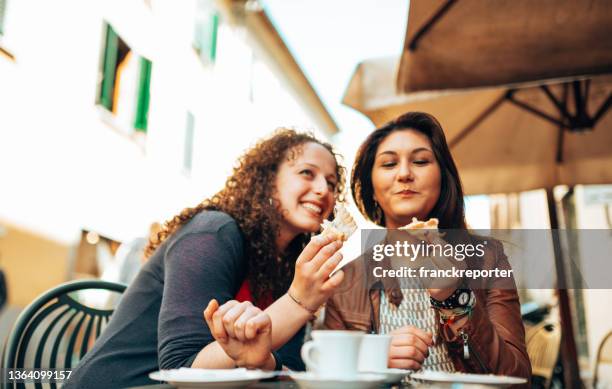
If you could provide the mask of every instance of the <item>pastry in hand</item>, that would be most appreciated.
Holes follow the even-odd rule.
[[[334,209],[334,217],[333,221],[324,220],[322,226],[323,230],[322,235],[334,234],[341,240],[345,241],[357,230],[357,225],[353,218],[345,207],[341,204],[337,204]]]
[[[431,232],[435,236],[440,237],[444,235],[438,232],[438,226],[439,220],[436,218],[431,218],[426,221],[420,221],[414,216],[411,223],[402,227],[398,228],[398,230],[407,230],[411,232],[415,236],[420,239],[427,240],[426,235]]]
[[[412,217],[412,222],[405,226],[398,228],[401,230],[410,230],[425,229],[429,229],[437,231],[438,227],[439,220],[436,218],[431,218],[426,221],[419,221],[416,217]]]

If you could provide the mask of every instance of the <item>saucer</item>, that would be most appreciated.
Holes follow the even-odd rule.
[[[392,368],[387,369],[378,371],[363,371],[360,373],[383,375],[385,378],[384,384],[391,384],[400,382],[403,378],[412,374],[414,370],[408,370]]]
[[[376,388],[385,382],[385,375],[381,374],[360,373],[350,378],[341,378],[320,376],[311,372],[296,372],[289,374],[292,379],[297,382],[300,388],[305,389],[369,389]]]
[[[211,369],[179,368],[181,369],[162,370],[150,373],[149,377],[156,381],[165,381],[178,388],[240,388],[245,387],[260,380],[273,377],[275,372],[266,372],[259,370],[248,370],[243,368],[235,369]]]
[[[523,378],[489,374],[476,374],[454,373],[431,371],[423,371],[421,372],[412,374],[410,379],[416,379],[431,382],[454,384],[458,383],[467,384],[492,386],[501,388],[517,384],[523,384],[527,382],[527,380]]]

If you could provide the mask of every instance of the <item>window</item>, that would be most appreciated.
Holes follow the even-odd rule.
[[[214,8],[213,2],[210,0],[198,0],[195,20],[193,46],[203,63],[207,64],[211,64],[215,62],[217,46],[217,35],[219,20],[219,14]]]
[[[130,128],[140,132],[146,133],[148,124],[148,116],[150,96],[150,88],[152,64],[150,60],[136,54],[117,33],[110,24],[106,24],[105,45],[100,69],[101,81],[97,98],[97,103],[104,107],[123,124],[127,124]]]
[[[4,33],[4,20],[6,8],[6,4],[8,0],[0,0],[0,35],[1,37]]]
[[[195,123],[195,119],[193,114],[188,111],[186,118],[185,134],[184,143],[184,152],[183,169],[185,173],[190,173],[192,168],[193,152],[193,146]]]

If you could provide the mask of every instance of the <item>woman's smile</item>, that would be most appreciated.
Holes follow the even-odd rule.
[[[308,213],[312,215],[318,219],[322,219],[323,210],[323,206],[321,203],[309,202],[302,202],[301,205]]]

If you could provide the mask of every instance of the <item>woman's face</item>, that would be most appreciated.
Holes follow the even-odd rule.
[[[415,130],[408,129],[391,132],[378,146],[372,171],[372,182],[375,199],[379,204],[384,214],[387,228],[398,228],[410,223],[413,217],[425,220],[434,207],[440,195],[441,179],[440,167],[436,159],[430,142],[427,136]]]
[[[335,201],[335,190],[338,180],[336,173],[336,161],[333,155],[322,145],[312,142],[295,147],[295,159],[285,159],[279,166],[276,178],[276,193],[274,197],[279,204],[283,217],[281,224],[281,233],[295,235],[308,232],[318,232],[321,222],[328,217],[333,209]]]

